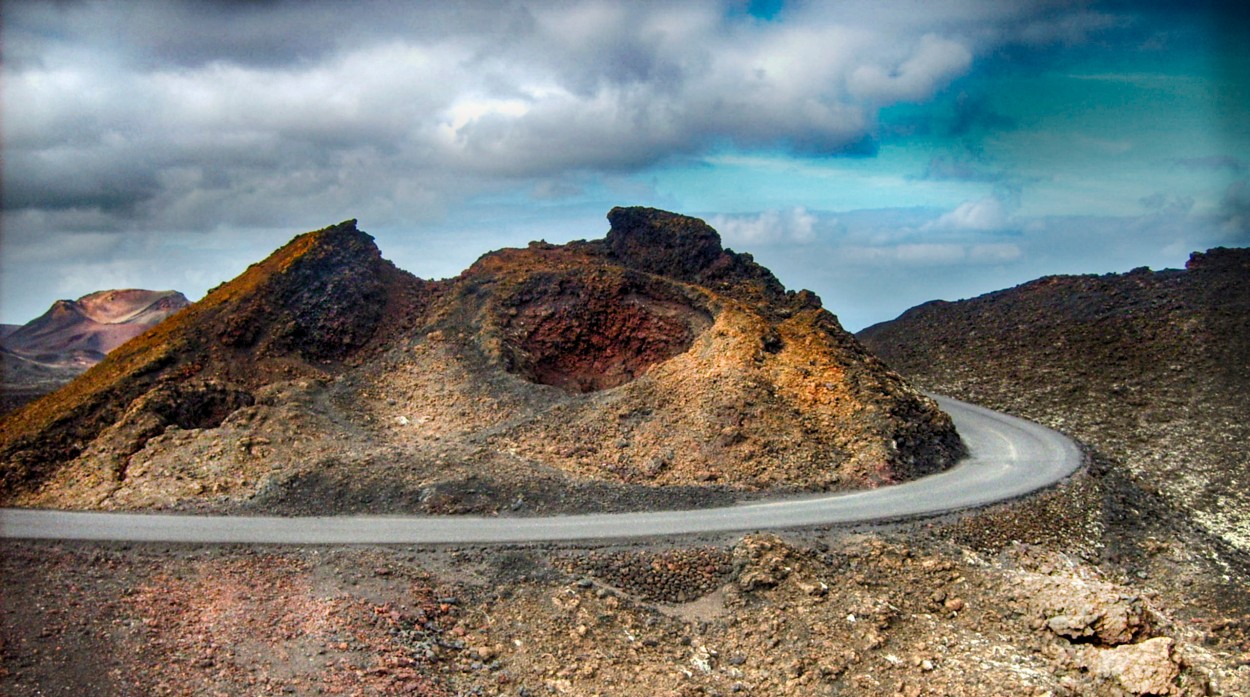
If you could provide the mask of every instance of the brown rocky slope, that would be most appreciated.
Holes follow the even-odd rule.
[[[543,243],[487,254],[457,278],[429,283],[394,268],[352,220],[300,237],[180,314],[118,350],[72,385],[0,421],[0,494],[8,503],[95,508],[176,507],[217,510],[318,511],[522,511],[608,509],[641,504],[697,503],[764,489],[827,490],[880,485],[921,475],[951,464],[963,450],[947,417],[860,346],[809,292],[787,292],[768,270],[721,246],[718,234],[700,220],[651,209],[617,208],[606,239],[556,246]]]
[[[1193,254],[1184,271],[1137,269],[1126,274],[1046,277],[1022,286],[955,303],[936,301],[911,309],[896,320],[865,329],[858,337],[893,367],[926,388],[1032,418],[1065,431],[1092,446],[1109,467],[1126,475],[1134,486],[1160,499],[1162,504],[1228,544],[1250,552],[1250,450],[1250,359],[1250,250],[1219,248]]]

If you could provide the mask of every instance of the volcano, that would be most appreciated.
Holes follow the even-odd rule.
[[[812,293],[789,291],[749,255],[723,248],[718,233],[699,219],[647,208],[614,208],[603,239],[491,251],[454,279],[421,280],[387,262],[354,220],[302,235],[175,316],[116,350],[78,380],[0,421],[0,495],[7,504],[106,509],[256,510],[270,512],[547,512],[711,503],[763,491],[829,491],[886,485],[944,469],[964,452],[948,417],[860,345]]]

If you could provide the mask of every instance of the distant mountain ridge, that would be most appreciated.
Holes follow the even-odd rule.
[[[118,289],[98,291],[74,300],[58,300],[41,316],[23,325],[5,325],[0,333],[0,364],[3,368],[3,403],[0,407],[1,412],[58,388],[100,361],[110,352],[190,304],[182,293],[171,290]]]
[[[121,289],[98,291],[74,300],[58,300],[41,316],[17,328],[3,337],[3,346],[12,352],[49,364],[63,363],[66,357],[74,356],[73,361],[78,362],[77,353],[104,355],[191,303],[182,293],[170,290]]]
[[[912,308],[894,320],[869,327],[856,336],[894,369],[925,388],[1031,418],[1068,432],[1096,449],[1147,491],[1154,492],[1222,540],[1250,552],[1250,500],[1245,483],[1250,472],[1245,443],[1250,442],[1250,260],[1250,248],[1217,248],[1193,254],[1183,270],[1138,268],[1123,274],[1052,276],[959,302],[934,301]]]

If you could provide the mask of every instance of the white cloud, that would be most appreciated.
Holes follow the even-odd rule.
[[[817,239],[816,227],[818,218],[802,207],[796,207],[784,211],[772,210],[753,215],[719,215],[710,217],[707,222],[719,232],[727,245],[746,247],[783,243],[810,243]],[[834,225],[837,221],[830,219],[825,225]]]
[[[931,228],[946,230],[990,231],[1003,229],[1009,226],[1009,216],[1005,205],[998,199],[991,196],[975,201],[964,202],[932,223]]]
[[[538,183],[576,172],[629,172],[679,156],[729,145],[742,149],[777,148],[827,155],[858,147],[873,136],[879,108],[926,99],[972,68],[973,56],[1015,39],[1040,40],[1048,31],[1066,41],[1095,29],[1107,19],[1019,2],[848,3],[787,6],[783,21],[757,22],[730,12],[719,2],[628,4],[578,0],[558,3],[422,4],[308,2],[225,5],[175,1],[137,5],[20,3],[5,7],[3,82],[6,209],[99,210],[112,219],[110,229],[204,229],[219,223],[301,225],[349,214],[421,221],[504,180],[536,192]]]
[[[33,1],[3,4],[4,63],[0,66],[6,249],[0,274],[10,299],[44,283],[48,267],[19,268],[8,249],[20,237],[24,257],[55,260],[59,249],[88,250],[114,234],[152,270],[174,263],[145,251],[145,236],[263,229],[297,231],[356,216],[370,229],[424,230],[466,201],[499,206],[496,222],[537,201],[544,206],[672,202],[677,194],[631,176],[648,167],[691,156],[797,152],[818,157],[858,151],[877,136],[878,111],[897,103],[924,101],[973,69],[974,61],[1012,42],[1079,41],[1107,22],[1078,8],[1020,0],[935,0],[923,3],[852,0],[836,3],[789,3],[775,21],[757,22],[712,0],[663,3],[562,2],[398,3],[387,0],[238,3],[66,3]],[[990,231],[1011,218],[999,203],[974,200],[942,216],[896,210],[889,221],[859,232],[853,244],[868,250],[894,242],[906,245],[886,254],[908,263],[1009,252],[974,251],[968,238],[912,239],[937,230]],[[728,217],[716,224],[733,245],[804,249],[847,232],[830,217],[799,208]],[[415,241],[416,256],[435,254]]]
[[[838,255],[842,260],[877,268],[893,268],[898,267],[921,268],[961,264],[968,259],[968,250],[965,245],[953,243],[903,243],[902,244],[875,246],[851,246],[838,250]]]
[[[335,11],[333,4],[277,5],[217,10],[197,4],[144,5],[121,14],[104,5],[70,5],[58,14],[39,4],[6,12],[5,35],[18,55],[4,66],[6,179],[15,183],[6,200],[22,208],[102,207],[136,225],[195,227],[191,219],[226,201],[258,204],[247,217],[289,222],[292,213],[331,211],[343,202],[377,200],[397,213],[422,217],[420,208],[394,199],[399,179],[448,201],[489,187],[489,179],[547,178],[571,170],[629,171],[721,143],[829,153],[854,145],[872,133],[880,107],[929,97],[970,67],[971,53],[958,37],[911,30],[890,32],[812,12],[781,24],[731,20],[717,3],[627,5],[591,1],[497,8],[498,18],[469,9],[463,18],[435,7],[378,5]],[[205,27],[236,27],[220,45],[177,42]],[[297,26],[306,37],[282,39],[285,26]]]
[[[921,38],[912,54],[896,65],[867,64],[858,67],[850,74],[849,85],[852,94],[872,102],[891,103],[902,101],[918,101],[931,97],[934,92],[954,78],[966,72],[972,62],[972,53],[963,44],[931,34],[926,34]]]

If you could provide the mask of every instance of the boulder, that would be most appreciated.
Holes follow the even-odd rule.
[[[1118,682],[1121,687],[1132,695],[1168,695],[1181,671],[1173,652],[1174,641],[1167,637],[1156,637],[1137,644],[1127,644],[1108,649],[1096,649],[1088,661],[1087,667],[1100,677]]]

